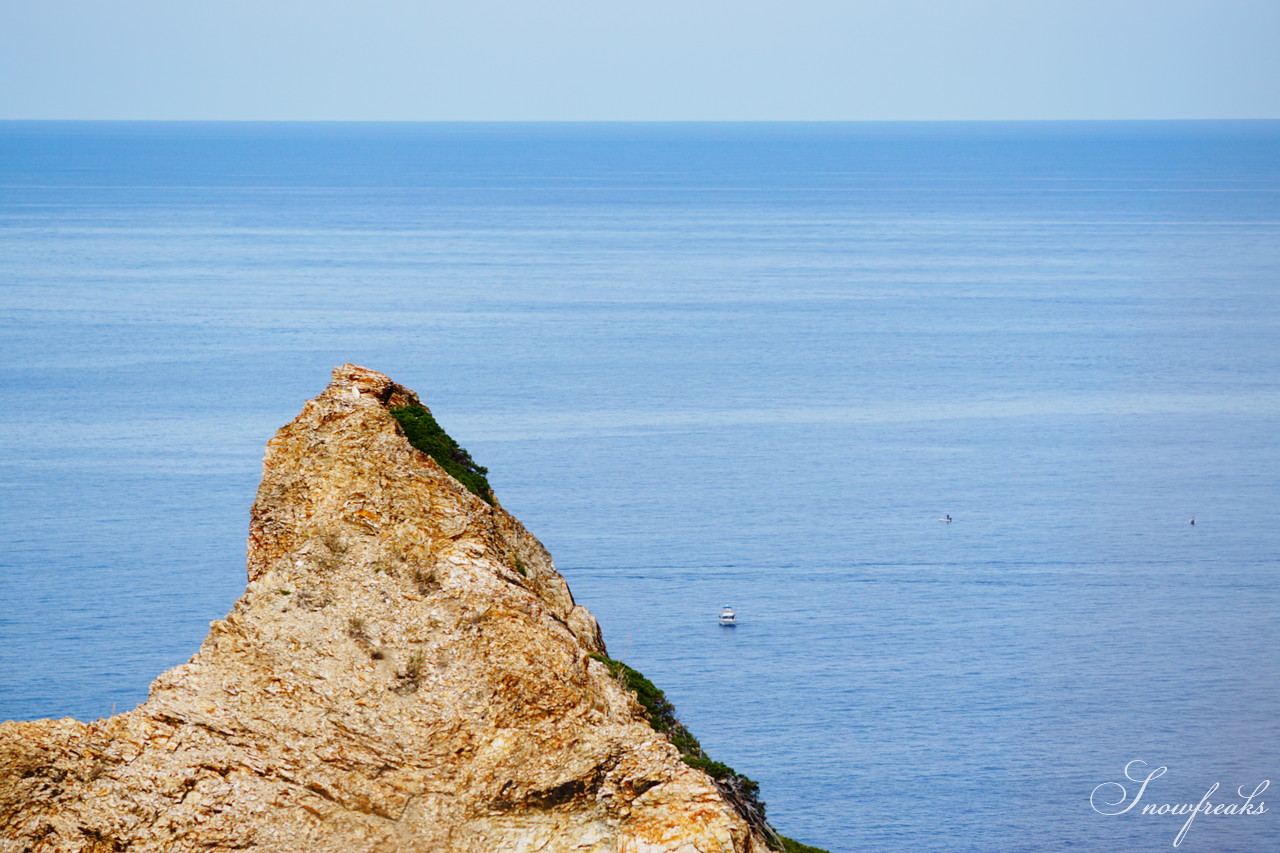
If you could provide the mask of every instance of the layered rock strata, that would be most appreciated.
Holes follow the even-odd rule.
[[[419,404],[414,393],[372,370],[348,365],[335,369],[332,383],[269,442],[250,527],[247,589],[190,661],[157,677],[143,706],[90,724],[71,719],[5,723],[0,728],[0,852],[21,851],[388,851],[666,853],[763,853],[767,845],[706,775],[682,762],[674,746],[649,726],[636,700],[593,655],[606,651],[596,621],[573,597],[543,546],[501,507],[475,496],[407,440],[388,407]]]

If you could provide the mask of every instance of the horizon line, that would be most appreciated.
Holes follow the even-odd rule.
[[[0,117],[0,124],[74,123],[127,124],[388,124],[494,125],[507,124],[550,125],[831,125],[982,124],[1161,124],[1184,123],[1253,123],[1280,122],[1280,116],[1271,117],[1183,118],[1051,118],[899,119],[443,119],[247,118],[16,118]]]

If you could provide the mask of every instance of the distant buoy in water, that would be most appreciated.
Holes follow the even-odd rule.
[[[1191,525],[1195,525],[1196,523],[1194,516],[1190,519],[1189,524]]]

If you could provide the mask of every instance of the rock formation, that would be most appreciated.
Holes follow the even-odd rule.
[[[668,739],[651,728],[634,695],[611,676],[597,622],[573,598],[543,546],[501,507],[471,492],[410,442],[388,408],[419,404],[416,395],[381,374],[348,364],[335,369],[332,384],[269,442],[250,527],[247,589],[190,661],[157,677],[143,706],[90,724],[67,718],[0,725],[0,852],[238,850],[308,853],[370,851],[616,851],[620,853],[764,852],[766,829],[749,822],[711,778],[684,763]]]

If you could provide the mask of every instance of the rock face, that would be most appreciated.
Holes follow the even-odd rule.
[[[344,364],[327,389],[269,442],[251,523],[247,590],[190,661],[157,677],[147,702],[132,711],[87,724],[67,718],[0,725],[0,851],[380,851],[764,852],[766,844],[705,774],[683,764],[674,746],[649,726],[637,702],[591,654],[605,651],[596,621],[573,598],[544,548],[517,520],[464,488],[428,456],[411,447],[387,407],[417,404],[416,395],[377,372]]]

